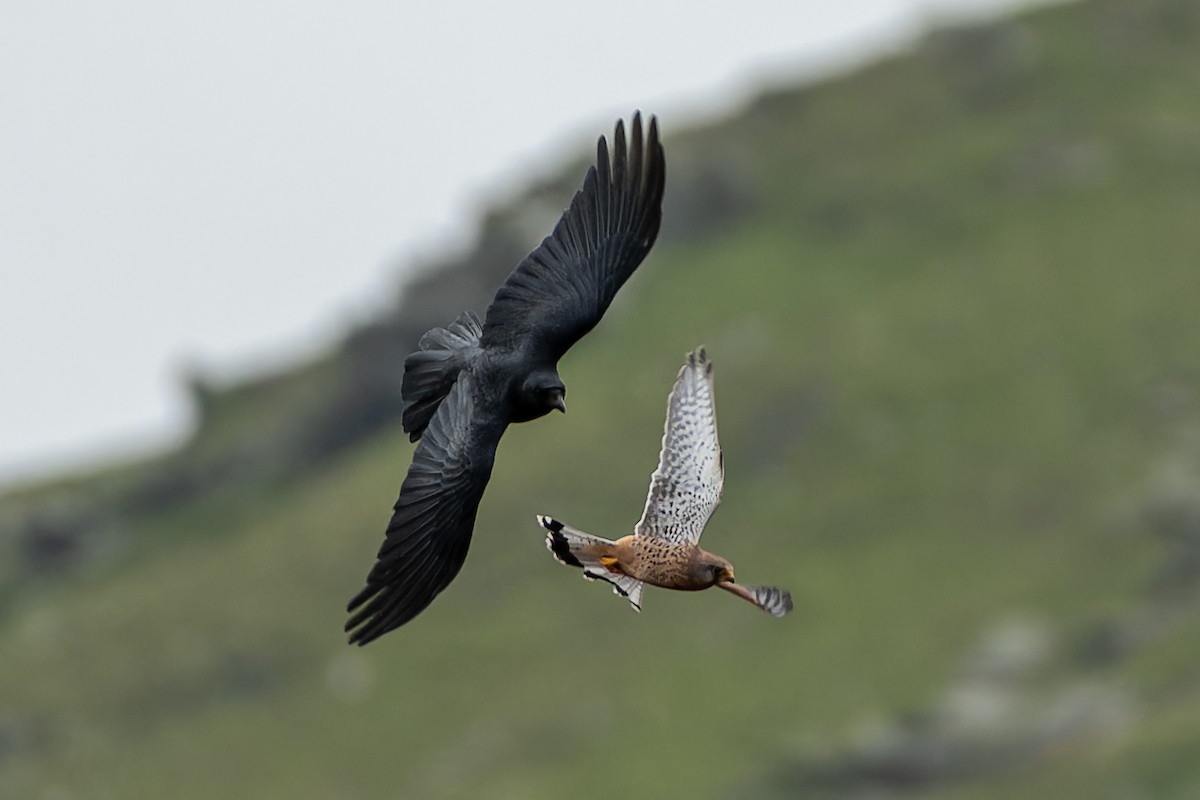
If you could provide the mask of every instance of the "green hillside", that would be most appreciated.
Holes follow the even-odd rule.
[[[467,564],[451,588],[411,624],[364,649],[345,646],[343,607],[368,570],[411,452],[391,406],[399,365],[422,329],[484,302],[514,258],[537,241],[581,175],[578,165],[491,216],[476,251],[416,284],[391,317],[354,333],[324,359],[239,387],[194,386],[203,424],[179,452],[8,494],[0,532],[0,798],[746,798],[1192,798],[1200,796],[1200,32],[1200,6],[1183,0],[1097,0],[1029,13],[1009,21],[932,33],[916,49],[822,85],[774,90],[722,123],[687,132],[662,118],[668,162],[667,219],[660,242],[601,323],[561,364],[571,413],[512,428],[503,440]],[[703,343],[714,361],[727,490],[703,544],[733,561],[742,580],[791,588],[797,610],[777,621],[722,593],[647,592],[643,613],[552,561],[532,515],[545,512],[602,535],[622,536],[638,517],[658,449],[666,394],[686,351]]]

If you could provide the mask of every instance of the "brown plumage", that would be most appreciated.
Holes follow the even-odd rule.
[[[612,574],[622,574],[660,587],[691,591],[705,589],[723,580],[734,580],[733,566],[725,559],[708,552],[695,545],[679,545],[660,539],[645,536],[627,535],[612,543],[591,543],[584,545],[576,555],[577,560],[586,559],[600,564]],[[556,532],[556,521],[540,516],[539,521],[552,532]]]
[[[645,509],[633,534],[612,541],[574,529],[552,518],[540,515],[536,518],[547,531],[547,546],[561,563],[582,569],[585,578],[604,580],[640,610],[643,585],[647,584],[675,590],[694,591],[716,586],[737,595],[779,618],[793,608],[790,593],[773,587],[748,587],[736,583],[733,566],[726,559],[699,548],[698,541],[706,524],[719,503],[723,484],[723,462],[717,437],[711,365],[702,349],[690,354],[671,391],[659,463],[652,476]]]

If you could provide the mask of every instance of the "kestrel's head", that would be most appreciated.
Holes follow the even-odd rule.
[[[727,560],[719,556],[703,551],[701,559],[701,566],[705,573],[705,577],[714,584],[724,582],[734,582],[735,576],[732,564]]]

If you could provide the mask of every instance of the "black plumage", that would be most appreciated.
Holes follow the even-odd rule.
[[[489,479],[498,443],[509,423],[528,421],[565,407],[566,390],[555,368],[559,359],[599,321],[617,293],[654,244],[660,225],[666,165],[653,116],[644,141],[640,114],[634,114],[628,145],[622,121],[616,125],[611,156],[604,136],[598,141],[596,162],[552,232],[507,276],[482,321],[470,311],[449,326],[428,331],[406,361],[402,389],[404,430],[418,443],[376,562],[363,589],[348,603],[350,642],[362,645],[414,618],[453,580],[466,558],[478,506]]]

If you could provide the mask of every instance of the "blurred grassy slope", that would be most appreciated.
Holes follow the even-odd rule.
[[[563,362],[571,414],[512,429],[502,445],[467,567],[448,591],[414,623],[363,650],[344,647],[341,609],[368,569],[410,452],[396,425],[301,475],[232,485],[129,522],[132,542],[168,541],[111,569],[19,593],[0,627],[0,796],[246,798],[784,796],[850,796],[866,784],[935,797],[1194,797],[1200,790],[1200,629],[1194,575],[1180,568],[1197,536],[1190,514],[1200,514],[1200,323],[1200,14],[1187,2],[1129,2],[1072,4],[980,28],[934,33],[916,51],[820,86],[771,92],[729,121],[694,133],[667,129],[670,229],[599,328]],[[643,614],[549,559],[531,515],[549,512],[586,529],[618,536],[637,518],[658,447],[665,396],[684,352],[707,345],[716,369],[728,489],[704,542],[736,563],[741,579],[792,587],[797,612],[776,622],[725,596],[648,593]],[[1020,759],[986,735],[960,736],[977,756],[953,770],[910,761],[879,768],[877,731],[907,731],[910,719],[940,719],[981,638],[1016,618],[1042,632],[1044,652],[1011,705]],[[1082,686],[1107,699],[1081,729],[1038,727],[1038,713]]]

